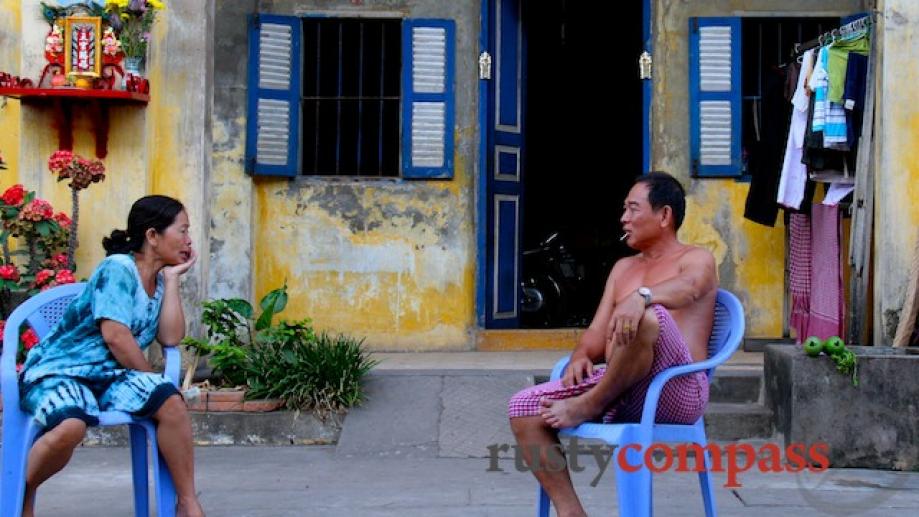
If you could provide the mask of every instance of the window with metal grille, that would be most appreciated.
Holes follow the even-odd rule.
[[[332,175],[382,177],[400,175],[400,131],[402,48],[401,20],[349,19],[307,19],[303,20],[301,143],[302,169],[304,175]]]

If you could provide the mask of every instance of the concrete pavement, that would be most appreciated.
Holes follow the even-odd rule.
[[[196,449],[198,491],[209,516],[323,516],[327,515],[382,516],[531,516],[534,511],[535,484],[529,472],[517,472],[511,459],[498,462],[504,472],[487,472],[489,460],[481,458],[453,458],[341,454],[332,446],[248,447],[206,447]],[[715,473],[717,505],[722,516],[781,516],[803,514],[888,516],[919,514],[919,473],[833,469],[822,475],[766,474],[747,472],[738,478],[744,487],[734,490],[724,489],[725,475]],[[68,468],[48,482],[39,495],[38,515],[94,516],[132,516],[131,485],[127,448],[80,448]],[[667,473],[655,477],[655,514],[662,516],[702,515],[701,499],[694,474]],[[604,473],[595,488],[589,485],[598,472],[594,464],[573,477],[590,515],[617,515],[613,472]]]

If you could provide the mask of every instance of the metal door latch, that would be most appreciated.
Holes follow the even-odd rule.
[[[643,80],[647,79],[651,79],[652,75],[652,57],[647,51],[643,51],[638,60],[639,68],[639,78]]]
[[[480,55],[478,60],[479,66],[479,79],[491,79],[492,57],[487,51],[483,51]]]

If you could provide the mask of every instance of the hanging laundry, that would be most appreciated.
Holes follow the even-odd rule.
[[[797,342],[800,343],[807,337],[810,308],[811,284],[811,221],[809,215],[802,213],[791,213],[789,217],[789,289],[791,296],[790,327],[795,330]]]
[[[787,102],[784,97],[785,71],[775,67],[764,72],[760,129],[761,141],[751,143],[748,148],[749,155],[748,161],[751,165],[748,171],[751,177],[750,186],[745,205],[744,217],[750,220],[770,227],[774,226],[778,213],[778,205],[776,201],[780,173],[782,165],[782,152],[785,142],[784,134],[787,128]]]
[[[827,47],[823,47],[819,50],[808,85],[809,89],[813,92],[814,104],[813,113],[811,119],[811,130],[814,132],[823,132],[826,121],[828,78],[826,69],[827,57]]]
[[[840,250],[840,230],[838,206],[829,206],[816,204],[812,206],[811,221],[811,234],[812,238],[811,255],[812,286],[820,286],[810,292],[810,308],[806,336],[816,336],[821,339],[843,335],[843,321],[844,304]]]
[[[842,104],[849,56],[853,53],[867,56],[870,48],[870,41],[866,34],[863,32],[850,38],[839,39],[829,46],[826,67],[829,81],[827,101]]]
[[[804,142],[810,101],[805,82],[813,68],[814,50],[807,50],[803,56],[796,89],[791,100],[793,107],[785,153],[778,190],[777,202],[783,206],[797,210],[801,206],[807,181],[807,166],[802,162]]]
[[[844,107],[847,111],[848,123],[848,138],[849,146],[852,151],[857,150],[857,141],[861,134],[864,109],[868,63],[868,57],[852,53],[849,57],[847,66],[845,88],[843,96]]]

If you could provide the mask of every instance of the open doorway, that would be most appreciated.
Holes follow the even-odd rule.
[[[522,243],[521,280],[524,286],[521,310],[521,328],[587,327],[600,299],[607,275],[615,261],[632,252],[618,240],[621,233],[619,219],[623,202],[634,179],[642,173],[642,86],[636,62],[642,50],[642,2],[605,3],[570,0],[524,1],[522,17],[526,44],[526,128],[522,159],[526,172],[523,177]]]

